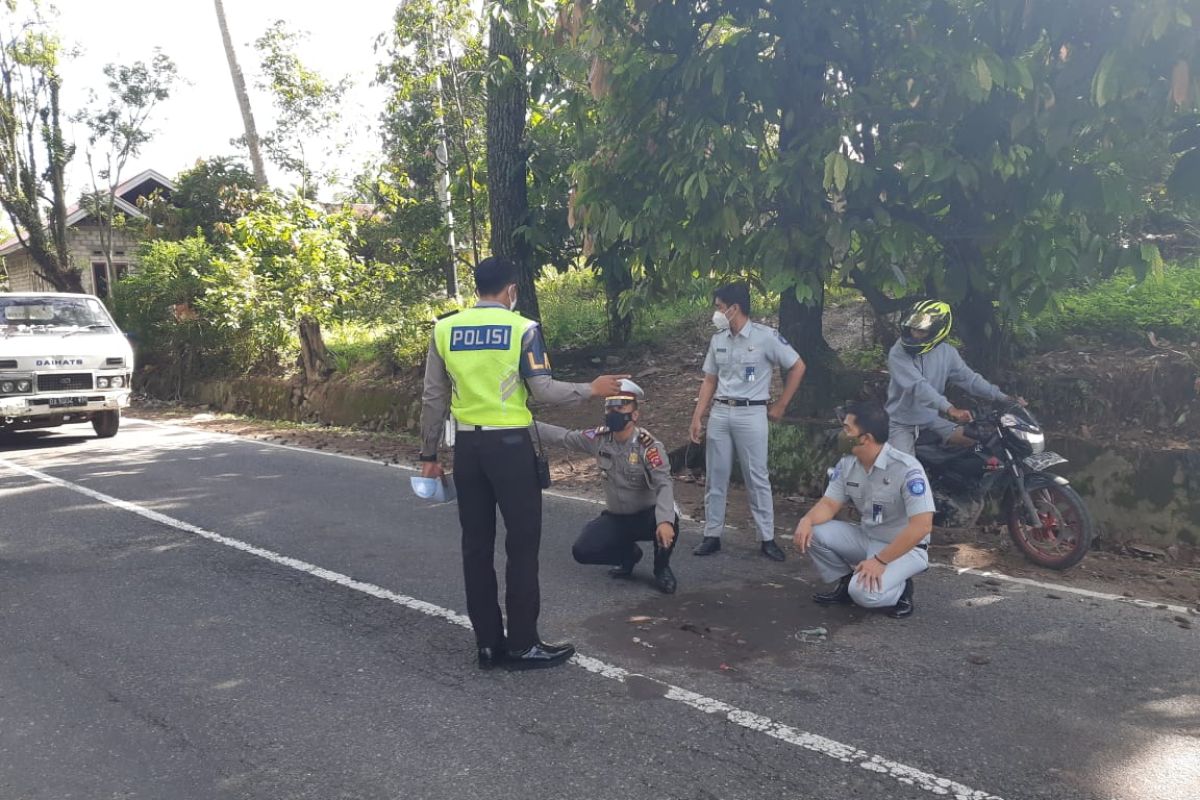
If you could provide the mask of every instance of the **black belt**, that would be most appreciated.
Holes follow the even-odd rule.
[[[768,400],[729,399],[717,398],[715,402],[725,405],[735,407],[760,406],[766,406],[770,404]]]

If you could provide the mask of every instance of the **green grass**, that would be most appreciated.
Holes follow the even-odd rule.
[[[344,321],[327,326],[324,338],[340,372],[350,373],[375,364],[397,369],[419,365],[424,359],[434,318],[455,305],[447,302],[404,306],[403,318],[393,321]],[[542,277],[537,284],[539,303],[547,345],[554,353],[607,344],[608,336],[604,288],[591,269],[575,269]],[[664,300],[644,299],[635,307],[631,344],[643,344],[680,338],[706,326],[711,310],[712,281],[700,280],[686,292]],[[756,291],[752,295],[754,317],[759,319],[778,315],[779,296],[764,295]]]
[[[1057,296],[1055,307],[1032,320],[1032,326],[1045,345],[1054,345],[1067,336],[1079,336],[1126,344],[1144,343],[1151,332],[1159,337],[1182,343],[1200,341],[1200,262],[1168,266],[1160,275],[1151,275],[1139,283],[1131,273],[1123,272],[1096,285]]]
[[[329,326],[324,332],[324,339],[339,372],[348,373],[367,366],[376,361],[379,355],[379,346],[389,333],[389,326],[381,323],[367,323],[355,321],[343,321]]]

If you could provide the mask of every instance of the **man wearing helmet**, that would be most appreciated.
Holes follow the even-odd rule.
[[[678,520],[668,459],[663,444],[647,431],[636,426],[644,391],[632,380],[622,379],[619,394],[605,398],[605,426],[575,431],[540,422],[535,422],[535,433],[542,440],[595,458],[603,476],[606,495],[606,510],[585,526],[573,546],[573,555],[578,563],[611,565],[610,575],[615,578],[629,578],[644,554],[637,542],[654,542],[653,573],[656,587],[669,595],[676,591],[676,579],[669,564],[678,534]]]
[[[886,408],[890,418],[889,442],[893,448],[914,455],[917,438],[925,431],[932,431],[942,442],[955,446],[970,446],[973,441],[963,435],[960,425],[972,421],[971,411],[956,408],[944,395],[947,384],[957,386],[972,396],[992,401],[1025,403],[1022,399],[1011,397],[970,368],[956,349],[946,341],[952,327],[952,313],[949,304],[938,300],[918,302],[907,312],[901,323],[901,336],[889,352],[888,365],[890,378]]]

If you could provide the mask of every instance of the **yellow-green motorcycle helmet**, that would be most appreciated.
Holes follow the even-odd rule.
[[[927,354],[948,337],[952,324],[952,313],[950,305],[940,300],[927,300],[915,304],[903,317],[900,325],[902,345],[907,352],[914,356]]]

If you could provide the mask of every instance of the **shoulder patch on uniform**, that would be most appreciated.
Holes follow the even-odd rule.
[[[437,316],[436,319],[439,320],[444,319],[459,313],[461,309],[452,309]]]
[[[593,440],[602,435],[606,434],[608,431],[607,427],[603,426],[598,426],[596,427],[590,428],[583,431],[583,435],[587,438]]]
[[[654,438],[649,432],[643,429],[639,432],[638,439],[639,443],[643,445],[643,447],[651,447],[654,443]]]
[[[908,470],[905,476],[906,481],[916,478],[924,478],[925,474],[923,469],[919,467]]]
[[[790,346],[790,344],[786,338],[779,332],[775,330],[775,335],[782,344],[786,346]]]
[[[664,461],[657,446],[650,446],[645,452],[645,461],[655,468],[660,468],[664,465]]]
[[[917,497],[923,496],[927,489],[926,482],[923,477],[917,477],[907,480],[906,487],[910,495]]]
[[[842,471],[840,462],[839,462],[827,470],[828,477],[831,481],[839,479],[841,477]]]

